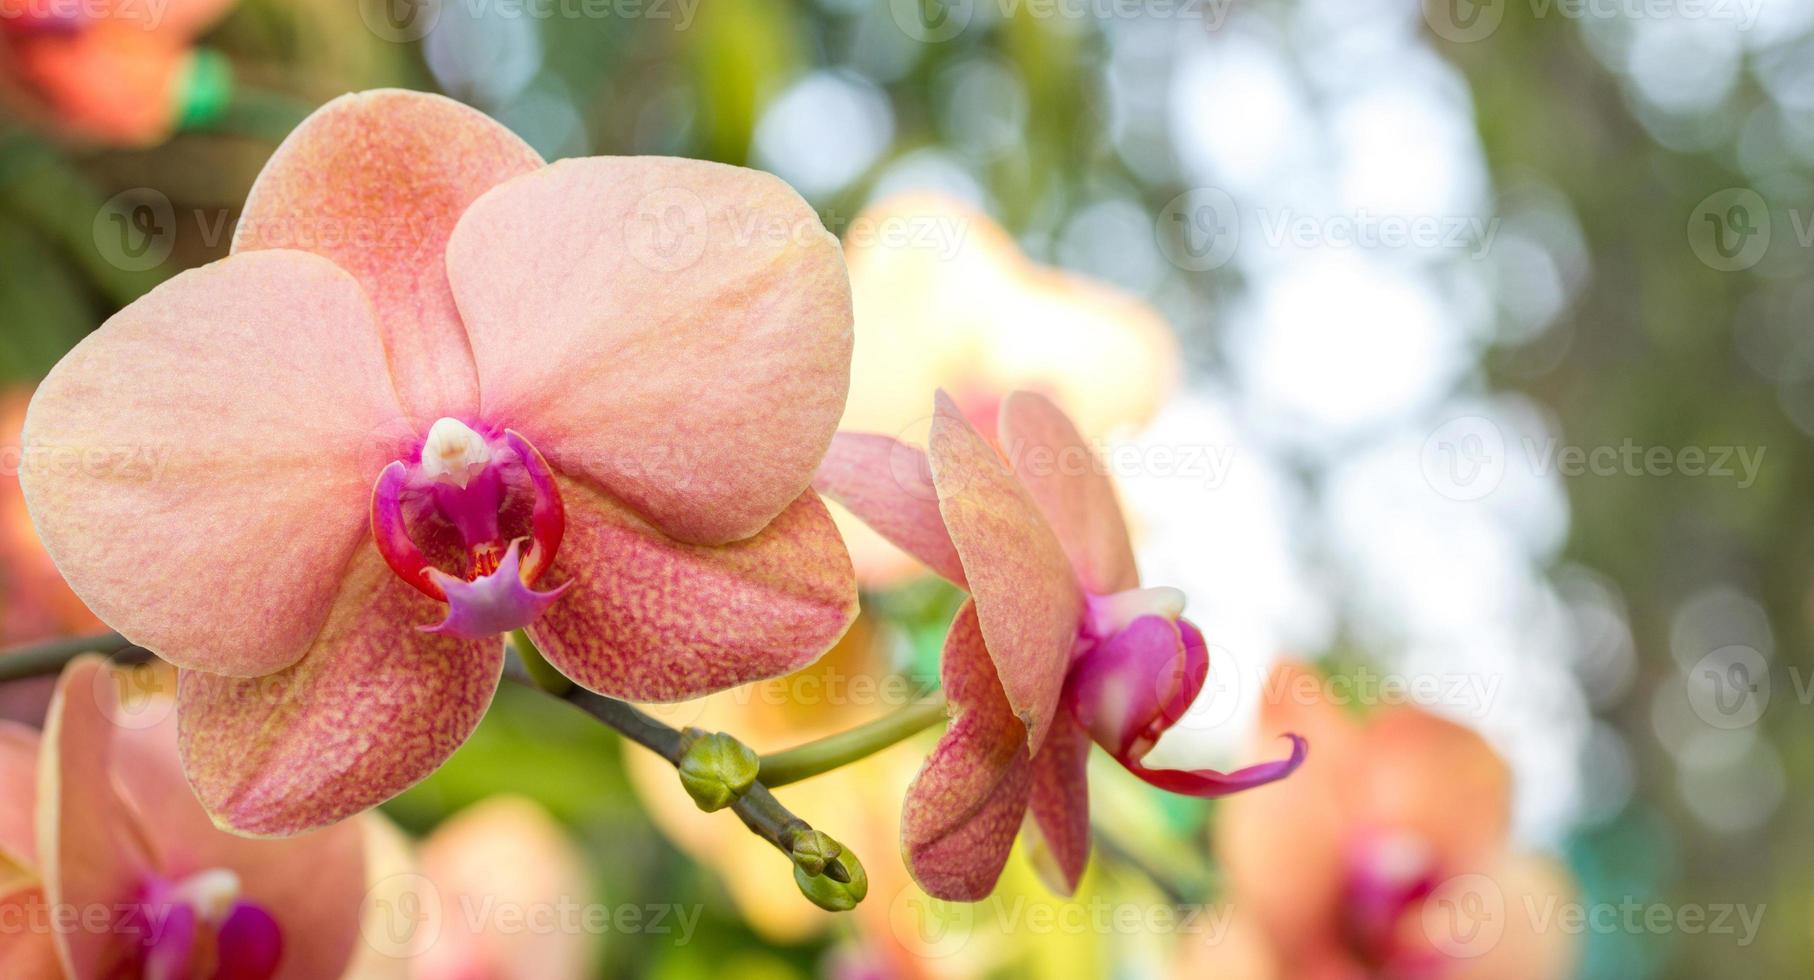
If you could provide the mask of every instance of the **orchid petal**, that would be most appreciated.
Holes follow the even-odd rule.
[[[594,936],[581,928],[554,931],[511,929],[497,919],[481,920],[464,912],[476,901],[494,901],[499,908],[554,908],[568,902],[583,907],[594,900],[586,855],[570,840],[561,826],[536,804],[519,797],[494,797],[465,809],[438,827],[419,850],[422,873],[433,883],[444,906],[438,940],[423,951],[415,964],[415,975],[423,978],[482,976],[506,980],[582,980],[593,975]]]
[[[0,891],[6,891],[5,869],[9,862],[23,870],[34,869],[38,863],[34,830],[37,766],[40,738],[37,732],[14,722],[0,721],[0,802],[0,848]]]
[[[965,586],[962,564],[944,525],[927,457],[923,451],[883,435],[842,432],[835,435],[814,479],[814,489],[847,508],[872,529],[956,585]]]
[[[1079,722],[1104,749],[1125,763],[1137,749],[1142,755],[1159,733],[1152,730],[1163,722],[1164,710],[1176,702],[1178,692],[1186,686],[1180,668],[1184,660],[1179,626],[1159,616],[1141,616],[1125,628],[1093,646],[1075,661],[1067,681],[1066,698]]]
[[[902,815],[902,849],[910,874],[928,894],[947,901],[977,901],[990,894],[1007,860],[1028,805],[1033,775],[1023,724],[1014,716],[986,649],[974,602],[966,601],[957,614],[946,639],[941,673],[954,718],[908,789]]]
[[[308,941],[287,943],[277,977],[286,980],[338,975],[355,951],[359,904],[365,889],[363,836],[357,823],[346,822],[304,836],[280,840],[253,840],[218,830],[192,791],[181,767],[178,717],[173,705],[177,684],[170,670],[147,667],[116,671],[110,697],[117,703],[112,713],[125,719],[110,747],[115,786],[126,809],[134,815],[163,878],[176,880],[218,867],[232,870],[240,881],[242,900],[254,904],[275,923],[282,935]],[[124,714],[118,706],[121,692],[132,693],[132,710]]]
[[[1149,769],[1135,761],[1125,763],[1131,772],[1152,785],[1172,793],[1203,798],[1214,798],[1253,789],[1285,778],[1297,770],[1307,758],[1308,742],[1301,736],[1289,733],[1286,737],[1292,744],[1291,752],[1286,758],[1256,764],[1228,773],[1207,769],[1191,770]]]
[[[103,620],[138,644],[181,666],[237,675],[257,675],[284,668],[301,656],[329,614],[344,566],[365,532],[371,477],[392,455],[398,411],[369,304],[352,278],[323,259],[294,251],[236,256],[181,274],[113,317],[57,364],[33,398],[25,429],[21,483],[46,549],[76,592]],[[282,569],[282,581],[248,569]]]
[[[285,836],[332,824],[389,799],[429,775],[465,741],[488,707],[502,673],[503,645],[498,641],[461,641],[417,630],[415,625],[435,621],[442,609],[391,573],[373,545],[367,544],[354,556],[335,607],[314,646],[293,667],[268,677],[248,680],[184,671],[179,684],[180,737],[184,768],[200,800],[220,826],[248,836]]]
[[[212,980],[271,980],[284,974],[280,964],[287,964],[286,955],[294,950],[295,943],[285,943],[285,928],[258,903],[236,902],[219,928],[217,951],[220,963]],[[331,975],[324,973],[300,973],[291,968],[290,975],[299,978]],[[305,934],[312,943],[318,939],[315,935]],[[342,933],[351,939],[352,930]],[[306,873],[307,869],[298,869],[299,873]]]
[[[1354,808],[1374,825],[1413,833],[1437,849],[1440,861],[1461,866],[1502,848],[1510,831],[1511,773],[1503,758],[1474,730],[1412,706],[1392,706],[1378,710],[1363,727],[1363,752],[1369,761],[1363,775],[1355,780]]]
[[[57,978],[65,975],[53,934],[35,929],[0,929],[0,976],[12,978]],[[34,886],[10,892],[0,891],[0,921],[13,922],[46,921],[49,915],[42,890]]]
[[[1061,410],[1042,395],[1023,391],[1010,394],[1001,405],[998,432],[1001,449],[1059,540],[1086,591],[1105,596],[1140,585],[1129,533],[1104,463]]]
[[[131,24],[102,22],[69,33],[48,33],[14,40],[7,46],[8,69],[52,115],[51,123],[84,138],[128,145],[150,145],[168,136],[176,121],[179,88],[193,55],[181,40]]]
[[[527,144],[481,113],[443,96],[398,90],[381,90],[344,95],[322,106],[301,123],[274,152],[248,194],[232,247],[236,254],[262,249],[302,249],[328,258],[355,277],[372,300],[402,403],[424,428],[437,417],[470,417],[478,406],[478,384],[470,347],[448,286],[444,255],[450,232],[473,199],[505,180],[539,168],[543,161]]]
[[[119,731],[113,685],[100,675],[109,668],[101,657],[91,656],[75,660],[61,675],[46,724],[39,782],[36,828],[45,898],[51,907],[112,910],[112,917],[99,930],[91,920],[58,930],[59,952],[68,975],[83,977],[127,975],[141,954],[140,937],[145,924],[122,911],[140,900],[142,888],[158,871],[145,831],[117,791],[113,778],[113,745]]]
[[[1082,595],[1063,549],[1025,489],[942,391],[936,398],[929,456],[942,516],[962,563],[987,647],[1014,714],[1026,725],[1029,748],[1040,745],[1053,718],[1083,611]]]
[[[448,272],[478,365],[484,412],[523,432],[560,472],[594,481],[676,540],[718,545],[754,535],[806,490],[844,407],[852,342],[849,288],[838,244],[796,192],[771,175],[712,163],[654,158],[594,158],[562,161],[497,188],[473,203],[448,242]]]
[[[581,686],[614,697],[647,703],[685,700],[737,685],[783,675],[813,663],[836,643],[857,615],[857,598],[851,566],[825,506],[809,489],[756,537],[718,548],[678,543],[590,486],[562,478],[558,484],[567,512],[567,533],[546,584],[571,589],[527,630],[552,665]]]
[[[1048,886],[1061,895],[1073,895],[1088,862],[1091,845],[1087,765],[1091,743],[1089,735],[1079,726],[1062,720],[1054,725],[1044,744],[1033,757],[1028,827],[1036,833],[1046,859],[1037,865]]]

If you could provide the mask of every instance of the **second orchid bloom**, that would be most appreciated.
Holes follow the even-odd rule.
[[[1181,616],[1185,598],[1174,589],[1141,589],[1124,520],[1103,466],[1069,420],[1043,396],[1019,391],[1002,402],[993,446],[942,392],[938,398],[926,453],[883,435],[839,433],[814,484],[933,570],[969,591],[946,640],[942,672],[954,719],[908,791],[903,817],[903,853],[916,880],[935,898],[976,901],[990,894],[1023,823],[1039,838],[1047,880],[1059,891],[1073,892],[1088,860],[1090,833],[1085,765],[1092,740],[1140,778],[1167,791],[1211,798],[1283,778],[1304,760],[1307,745],[1293,734],[1291,756],[1231,773],[1147,768],[1142,761],[1161,735],[1179,721],[1208,678],[1208,650],[1200,631]]]

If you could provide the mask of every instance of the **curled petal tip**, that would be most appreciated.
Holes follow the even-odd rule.
[[[1288,733],[1281,737],[1291,740],[1293,748],[1289,757],[1250,766],[1231,773],[1223,773],[1212,770],[1184,770],[1148,769],[1135,760],[1124,760],[1124,765],[1148,783],[1170,792],[1203,798],[1213,798],[1256,788],[1288,777],[1300,767],[1307,757],[1308,741],[1298,734]]]

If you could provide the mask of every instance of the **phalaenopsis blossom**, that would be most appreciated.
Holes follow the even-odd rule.
[[[991,892],[1027,813],[1050,861],[1042,869],[1057,890],[1073,892],[1087,862],[1090,834],[1086,761],[1092,740],[1138,777],[1170,792],[1212,798],[1288,776],[1304,760],[1305,742],[1293,734],[1291,757],[1232,772],[1148,768],[1142,761],[1160,737],[1180,720],[1207,680],[1208,652],[1203,636],[1183,615],[1184,595],[1170,588],[1141,589],[1124,520],[1103,467],[1070,421],[1044,396],[1017,391],[1000,405],[998,451],[941,391],[926,453],[881,435],[839,433],[815,483],[878,531],[971,594],[951,626],[941,670],[954,719],[908,791],[903,818],[903,851],[916,880],[934,897],[976,901]]]
[[[220,823],[251,835],[283,835],[327,825],[389,798],[436,769],[473,730],[500,680],[506,631],[524,627],[554,666],[590,690],[639,702],[686,699],[806,666],[837,641],[857,611],[853,570],[824,505],[807,486],[844,407],[851,347],[850,294],[838,244],[799,196],[772,175],[678,158],[590,158],[545,165],[524,142],[478,112],[436,95],[381,91],[343,97],[319,109],[276,151],[249,194],[229,258],[179,275],[122,311],[72,351],[40,385],[27,418],[22,484],[45,546],[77,594],[111,627],[182,669],[179,711],[183,764],[202,802]]]

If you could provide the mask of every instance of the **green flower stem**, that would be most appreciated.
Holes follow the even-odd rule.
[[[760,783],[771,788],[780,787],[829,772],[872,755],[947,719],[947,704],[941,693],[920,699],[872,722],[763,758],[759,772]]]
[[[117,660],[128,659],[135,655],[150,656],[116,632],[96,635],[62,639],[0,652],[0,683],[56,674],[77,657],[89,653],[107,655]]]

